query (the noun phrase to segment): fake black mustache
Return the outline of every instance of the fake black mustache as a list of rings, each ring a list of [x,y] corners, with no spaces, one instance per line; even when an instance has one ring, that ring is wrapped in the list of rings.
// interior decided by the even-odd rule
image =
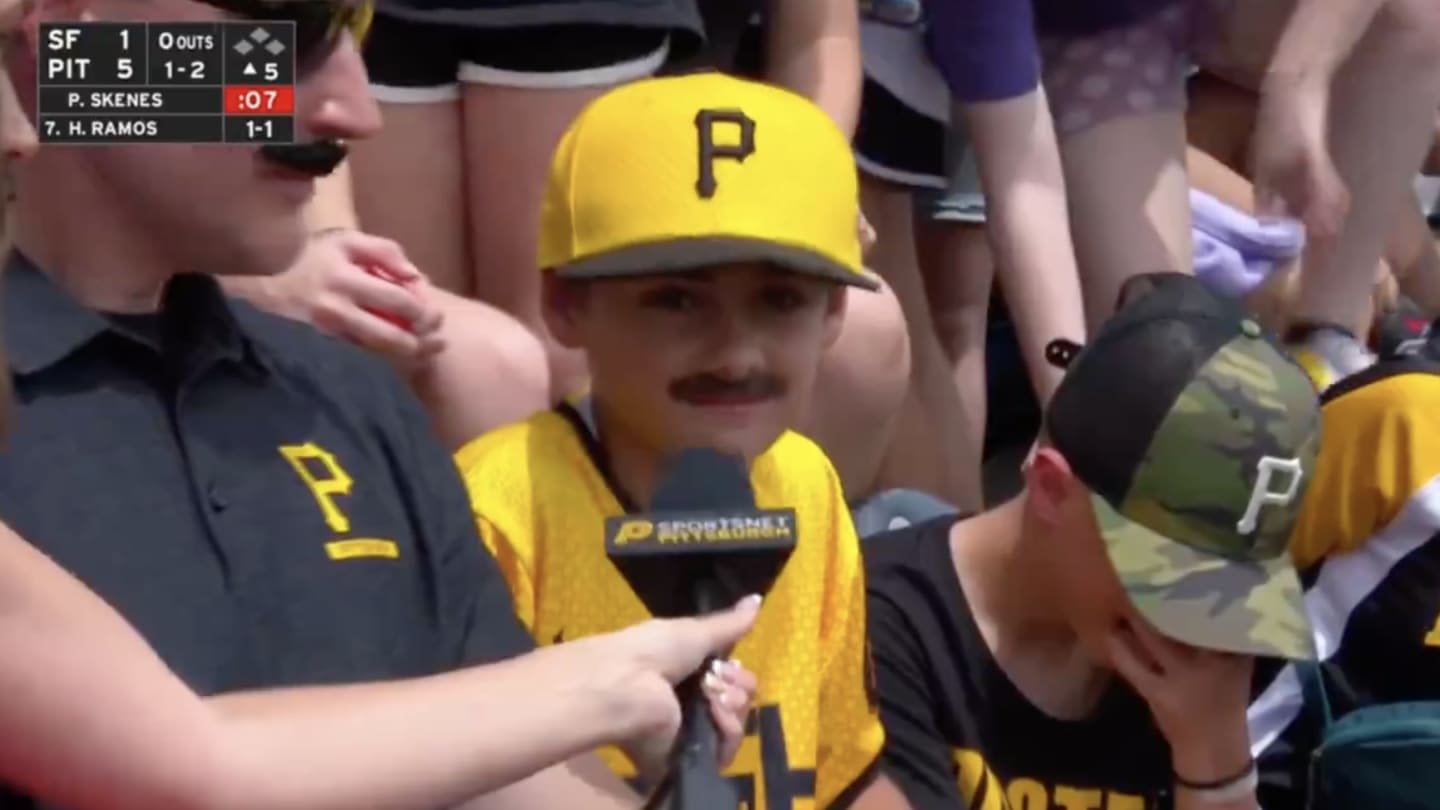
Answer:
[[[348,155],[348,148],[344,142],[336,139],[327,139],[303,144],[267,144],[259,149],[262,158],[285,169],[310,175],[317,178],[327,176],[334,172]]]
[[[760,400],[776,398],[784,393],[785,385],[782,380],[771,375],[753,375],[741,380],[731,380],[708,374],[701,374],[679,380],[671,384],[668,390],[671,397],[683,401],[717,399]]]

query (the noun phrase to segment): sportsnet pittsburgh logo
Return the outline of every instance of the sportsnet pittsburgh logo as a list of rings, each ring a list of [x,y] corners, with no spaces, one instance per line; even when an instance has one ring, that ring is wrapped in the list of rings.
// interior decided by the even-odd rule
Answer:
[[[656,553],[701,545],[743,545],[756,548],[787,547],[794,544],[796,537],[796,515],[794,509],[774,509],[706,513],[660,514],[612,517],[606,520],[607,547],[615,552]]]

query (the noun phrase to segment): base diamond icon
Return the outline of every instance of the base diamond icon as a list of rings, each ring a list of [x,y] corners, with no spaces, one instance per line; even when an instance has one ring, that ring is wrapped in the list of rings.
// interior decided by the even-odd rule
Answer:
[[[285,46],[278,40],[273,40],[264,48],[273,55],[278,55],[285,50]]]
[[[261,28],[257,28],[248,35],[257,43],[264,43],[270,36],[267,31]]]
[[[248,42],[249,41],[241,40],[233,46],[235,51],[243,55],[250,53],[255,47]]]

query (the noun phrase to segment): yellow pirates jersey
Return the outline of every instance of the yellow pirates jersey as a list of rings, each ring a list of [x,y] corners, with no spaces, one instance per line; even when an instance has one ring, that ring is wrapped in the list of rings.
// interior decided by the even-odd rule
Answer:
[[[1419,357],[1381,363],[1328,388],[1323,397],[1321,449],[1290,544],[1306,588],[1306,606],[1312,622],[1328,696],[1336,715],[1370,704],[1440,699],[1440,364]],[[1252,747],[1262,758],[1262,806],[1279,810],[1302,807],[1308,756],[1320,734],[1294,666],[1284,666],[1263,686],[1249,710]]]
[[[733,654],[758,676],[760,687],[740,751],[727,773],[736,783],[744,810],[806,810],[831,807],[869,776],[884,743],[868,675],[864,578],[859,546],[837,474],[817,445],[796,433],[786,433],[751,465],[757,507],[795,509],[797,536],[795,549],[768,593],[754,627]],[[581,416],[566,405],[478,438],[457,454],[483,537],[510,583],[517,615],[542,645],[618,630],[650,619],[650,614],[607,556],[604,533],[606,519],[627,513],[622,494],[608,479],[603,454]],[[600,753],[623,776],[634,774],[622,754],[609,750]]]

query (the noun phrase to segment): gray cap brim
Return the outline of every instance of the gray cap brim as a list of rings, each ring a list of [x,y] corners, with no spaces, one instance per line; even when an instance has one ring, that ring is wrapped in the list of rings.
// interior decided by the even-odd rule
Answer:
[[[715,265],[746,262],[767,262],[790,271],[872,291],[881,288],[878,279],[863,267],[858,272],[843,264],[813,251],[768,241],[726,237],[704,237],[675,239],[626,247],[581,259],[553,269],[561,278],[582,279],[619,278],[694,270]]]

